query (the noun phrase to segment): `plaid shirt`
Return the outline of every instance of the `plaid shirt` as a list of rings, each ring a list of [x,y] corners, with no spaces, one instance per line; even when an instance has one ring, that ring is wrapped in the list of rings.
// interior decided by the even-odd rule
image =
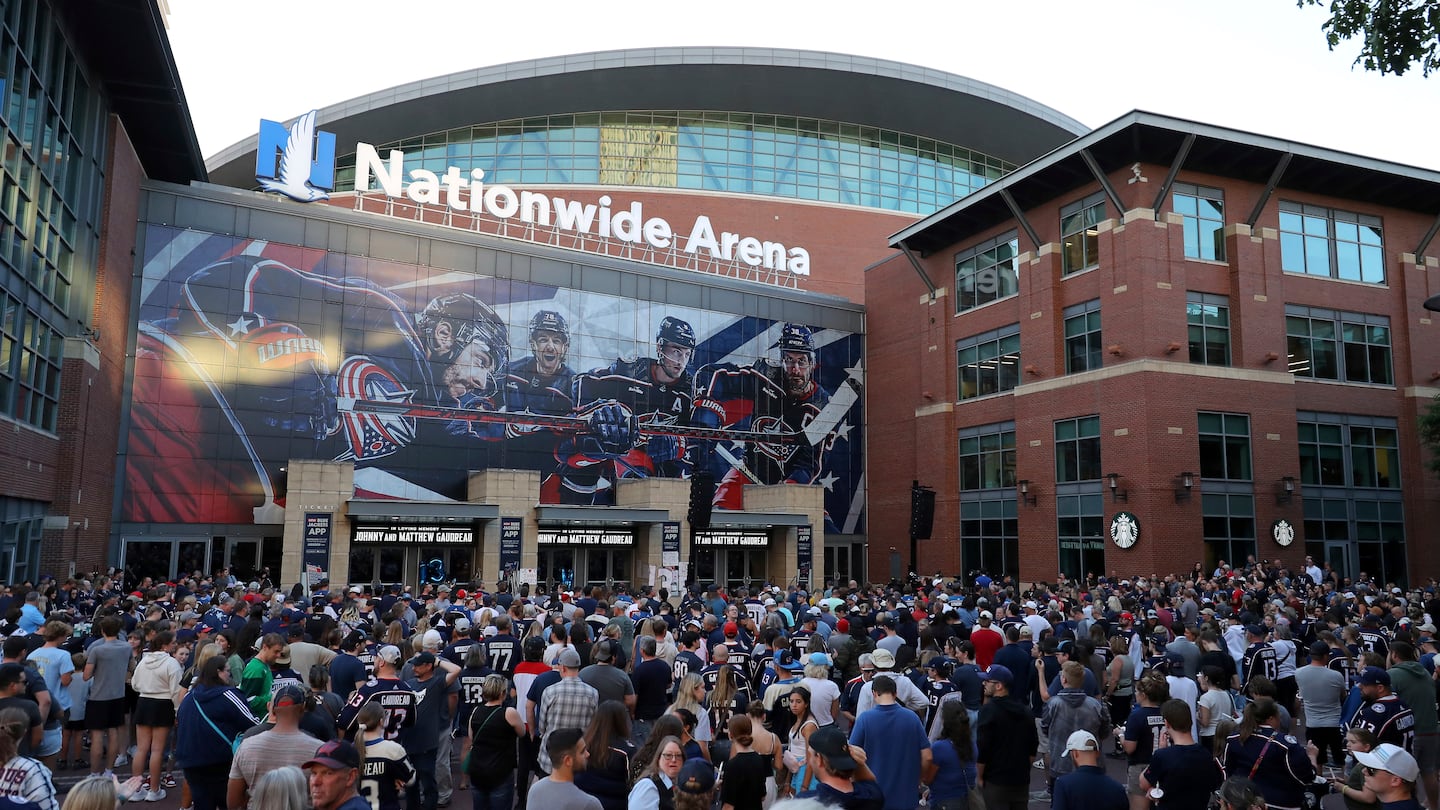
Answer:
[[[541,767],[548,772],[553,769],[546,747],[549,735],[557,729],[570,728],[586,729],[596,709],[599,697],[597,690],[577,677],[564,677],[544,690],[537,713],[537,726],[542,736],[538,756]]]

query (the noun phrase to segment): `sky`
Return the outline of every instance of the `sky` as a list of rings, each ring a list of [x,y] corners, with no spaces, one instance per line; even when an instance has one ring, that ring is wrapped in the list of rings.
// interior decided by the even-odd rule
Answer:
[[[1440,170],[1440,76],[1381,76],[1352,65],[1360,47],[1347,42],[1329,51],[1321,25],[1328,13],[1321,7],[1298,8],[1293,0],[1050,0],[859,2],[855,0],[727,0],[721,3],[677,2],[474,2],[470,0],[244,0],[170,0],[169,34],[203,154],[208,157],[257,132],[259,119],[289,120],[301,113],[404,83],[480,67],[580,52],[650,47],[739,46],[818,50],[888,59],[938,69],[1006,88],[1095,127],[1138,109],[1423,167]]]

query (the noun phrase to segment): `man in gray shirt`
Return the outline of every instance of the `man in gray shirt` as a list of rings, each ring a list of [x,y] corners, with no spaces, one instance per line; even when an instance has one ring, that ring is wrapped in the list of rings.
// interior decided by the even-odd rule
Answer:
[[[613,665],[615,641],[604,638],[593,646],[591,656],[594,663],[582,669],[579,675],[580,679],[598,692],[600,702],[611,700],[622,702],[633,717],[636,703],[636,696],[633,684],[629,676]]]
[[[87,659],[82,678],[91,683],[85,717],[86,728],[92,731],[92,743],[90,755],[90,770],[92,775],[102,774],[113,761],[119,766],[117,758],[123,750],[121,731],[125,724],[125,686],[128,680],[129,667],[133,654],[130,644],[118,638],[123,623],[117,615],[102,617],[97,624],[102,639],[90,646],[86,652]]]
[[[1295,677],[1304,709],[1307,742],[1313,742],[1319,750],[1316,762],[1324,762],[1328,750],[1330,764],[1337,768],[1343,766],[1345,755],[1341,722],[1342,706],[1347,696],[1346,679],[1341,672],[1329,668],[1330,648],[1323,642],[1316,641],[1310,647],[1310,664],[1296,669]]]
[[[546,752],[552,764],[551,775],[531,785],[526,805],[551,810],[604,810],[598,799],[585,793],[575,786],[573,779],[576,772],[585,770],[589,757],[581,728],[561,728],[550,733],[546,740]]]

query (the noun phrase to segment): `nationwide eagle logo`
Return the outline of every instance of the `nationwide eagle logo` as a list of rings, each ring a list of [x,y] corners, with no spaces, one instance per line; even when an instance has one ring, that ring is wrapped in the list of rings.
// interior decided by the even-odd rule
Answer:
[[[317,111],[313,110],[296,119],[288,128],[277,122],[262,119],[257,147],[256,178],[263,190],[276,192],[299,202],[307,202],[330,199],[326,191],[334,189],[335,136],[331,133],[316,130]]]

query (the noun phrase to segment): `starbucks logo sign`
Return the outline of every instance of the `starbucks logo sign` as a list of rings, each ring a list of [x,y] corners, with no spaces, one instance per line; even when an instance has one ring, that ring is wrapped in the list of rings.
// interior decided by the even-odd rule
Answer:
[[[1296,535],[1294,525],[1286,519],[1281,518],[1274,521],[1272,525],[1272,537],[1277,544],[1283,547],[1289,547],[1293,542]]]
[[[1131,512],[1118,512],[1112,518],[1109,528],[1110,538],[1115,545],[1120,548],[1128,548],[1132,546],[1138,541],[1140,534],[1140,526],[1138,520]]]

